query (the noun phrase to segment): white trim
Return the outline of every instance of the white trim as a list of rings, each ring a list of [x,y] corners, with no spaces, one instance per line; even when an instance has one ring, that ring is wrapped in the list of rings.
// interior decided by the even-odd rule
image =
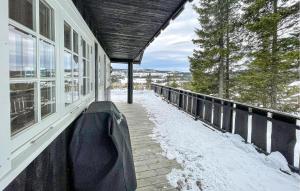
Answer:
[[[294,149],[294,159],[293,163],[296,168],[300,168],[300,163],[299,165],[300,161],[300,130],[298,129],[296,129],[296,143]],[[297,119],[296,124],[300,129],[300,120],[298,120]]]
[[[267,126],[266,141],[266,149],[267,153],[271,153],[271,148],[272,132],[272,121],[269,119],[267,121]],[[272,113],[268,112],[267,117],[270,118],[272,118]]]
[[[247,131],[248,129],[247,134],[247,142],[250,143],[251,143],[252,139],[252,117],[253,117],[252,113],[249,113],[248,116],[248,127]]]
[[[224,103],[222,100],[221,105],[221,116],[220,125],[220,129],[223,129],[223,124],[224,110]]]
[[[232,115],[232,134],[235,134],[235,130],[236,116],[236,109],[235,111],[236,107],[236,104],[233,104],[233,109],[234,107]]]
[[[1,94],[0,101],[0,114],[1,112],[0,119],[1,123],[0,134],[0,177],[7,173],[11,168],[10,149],[11,145],[10,136],[11,131],[10,122],[10,102],[9,71],[9,65],[7,64],[9,61],[9,51],[8,28],[8,0],[2,0],[0,10],[1,14],[0,15],[0,29],[1,27],[0,36],[0,74],[1,78],[0,83],[0,90]]]
[[[215,110],[214,105],[215,107],[214,102],[212,99],[211,106],[212,110],[211,111],[211,124],[213,124],[214,120],[214,108]]]

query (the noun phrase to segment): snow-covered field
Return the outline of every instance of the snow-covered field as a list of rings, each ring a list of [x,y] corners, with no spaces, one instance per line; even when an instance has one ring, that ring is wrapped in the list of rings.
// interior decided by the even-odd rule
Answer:
[[[242,138],[237,135],[215,131],[205,126],[202,122],[193,120],[189,115],[179,110],[175,107],[163,101],[151,91],[134,91],[134,102],[142,104],[147,110],[150,120],[154,122],[156,126],[151,136],[160,144],[166,157],[170,159],[176,159],[181,165],[183,169],[173,169],[171,173],[167,175],[170,184],[176,187],[182,187],[182,190],[225,191],[300,191],[300,175],[291,172],[284,157],[278,152],[274,152],[268,156],[258,153],[252,145],[244,143]],[[125,90],[112,90],[112,101],[126,101],[127,94]],[[287,171],[289,174],[282,172]]]

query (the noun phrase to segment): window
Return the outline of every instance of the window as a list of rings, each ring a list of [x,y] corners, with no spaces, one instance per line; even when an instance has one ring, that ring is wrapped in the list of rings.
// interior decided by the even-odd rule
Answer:
[[[36,83],[32,82],[26,82],[22,83],[14,83],[10,85],[10,89],[11,109],[11,130],[12,134],[15,134],[37,122],[37,110],[36,101],[35,101],[37,97],[36,92]]]
[[[90,59],[90,55],[89,46],[82,37],[82,54],[83,56],[82,61],[83,65],[82,82],[82,92],[81,90],[82,95],[86,95],[90,93]]]
[[[40,34],[47,38],[51,40],[54,40],[54,28],[52,20],[54,19],[53,15],[53,11],[48,4],[44,3],[45,2],[40,1],[39,6],[39,20]]]
[[[73,31],[73,51],[78,54],[78,33],[75,31]]]
[[[70,25],[69,24],[65,22],[64,25],[64,47],[70,50],[72,50],[71,47],[71,30],[72,30]]]
[[[56,99],[55,92],[56,94],[55,87],[55,82],[53,81],[44,81],[40,83],[41,95],[41,116],[43,120],[45,118],[56,111]]]
[[[53,10],[49,6],[42,2],[38,4],[40,7],[40,33],[26,32],[19,28],[15,22],[10,22],[9,29],[9,58],[10,80],[11,128],[11,134],[13,135],[40,121],[55,112],[56,108],[56,100],[55,91],[56,87],[55,82],[56,73],[55,58],[55,43],[52,41],[54,36]],[[27,27],[32,29],[36,19],[32,16],[35,15],[33,7],[33,0],[9,0],[9,12],[10,18]],[[39,53],[39,57],[37,57],[37,50]]]
[[[23,25],[33,30],[34,28],[34,22],[33,15],[34,17],[33,6],[33,0],[9,0],[9,17],[14,20]]]
[[[72,33],[72,27],[71,29],[70,25],[65,22],[65,34],[66,32],[65,37],[73,33],[73,37],[67,37],[70,40],[65,41],[64,62],[64,78],[65,100],[65,105],[67,106],[78,100],[80,95],[79,84],[79,68],[78,41],[78,34],[74,29]],[[71,38],[72,38],[73,41],[71,41]]]
[[[13,78],[32,78],[36,77],[36,38],[32,35],[24,32],[12,26],[9,26],[9,30],[10,54],[9,58],[10,60],[10,77]]]
[[[54,45],[42,40],[40,40],[40,73],[42,78],[53,77],[55,77],[56,68],[55,63],[55,49]]]

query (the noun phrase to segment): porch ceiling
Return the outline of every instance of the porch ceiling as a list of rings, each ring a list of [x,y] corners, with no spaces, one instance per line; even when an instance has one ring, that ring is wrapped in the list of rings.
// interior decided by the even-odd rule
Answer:
[[[166,27],[171,19],[176,17],[183,9],[184,4],[189,0],[73,0],[73,1],[85,19],[89,18],[87,23],[94,26],[94,33],[110,58],[112,62],[128,62],[132,61],[138,63],[141,61],[144,50],[157,35],[159,35],[160,31]]]

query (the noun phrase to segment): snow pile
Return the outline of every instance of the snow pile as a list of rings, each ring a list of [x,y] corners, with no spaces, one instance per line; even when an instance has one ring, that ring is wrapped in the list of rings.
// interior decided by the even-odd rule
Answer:
[[[134,101],[143,105],[147,110],[150,120],[156,124],[152,137],[159,142],[164,152],[163,154],[170,159],[176,159],[184,169],[173,169],[171,173],[167,175],[170,184],[182,190],[225,191],[300,191],[300,175],[290,172],[285,158],[278,152],[274,152],[268,156],[258,153],[251,144],[245,144],[240,136],[227,133],[222,133],[206,127],[202,122],[193,120],[189,115],[179,110],[175,107],[163,101],[151,91],[134,91]],[[126,101],[126,91],[122,90],[112,90],[112,101]]]

